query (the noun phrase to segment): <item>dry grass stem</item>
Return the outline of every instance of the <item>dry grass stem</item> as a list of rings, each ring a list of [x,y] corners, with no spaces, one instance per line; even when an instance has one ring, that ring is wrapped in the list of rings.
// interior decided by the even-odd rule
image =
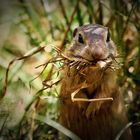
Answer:
[[[79,98],[74,98],[77,93],[82,89],[89,87],[91,84],[89,84],[83,83],[81,87],[74,91],[71,95],[71,99],[73,102],[78,101],[87,102],[91,102],[104,101],[113,101],[113,98],[109,97],[103,98],[93,99]]]

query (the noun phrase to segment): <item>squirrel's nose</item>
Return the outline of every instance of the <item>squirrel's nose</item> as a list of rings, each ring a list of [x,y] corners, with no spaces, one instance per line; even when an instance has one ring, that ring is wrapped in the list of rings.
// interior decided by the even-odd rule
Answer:
[[[100,46],[93,46],[92,45],[91,54],[93,58],[93,60],[98,60],[103,59],[104,55],[104,51],[102,47]]]

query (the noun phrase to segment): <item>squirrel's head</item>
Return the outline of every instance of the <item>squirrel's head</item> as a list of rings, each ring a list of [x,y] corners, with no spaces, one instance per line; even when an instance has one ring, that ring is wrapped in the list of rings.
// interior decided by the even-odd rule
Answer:
[[[102,60],[104,60],[111,56],[115,56],[114,57],[117,55],[116,48],[112,40],[111,41],[110,33],[108,28],[101,25],[95,24],[96,25],[89,24],[88,25],[84,25],[75,29],[73,35],[73,41],[72,41],[70,49],[68,51],[68,56],[73,57],[81,58],[93,62],[91,61],[96,62]]]

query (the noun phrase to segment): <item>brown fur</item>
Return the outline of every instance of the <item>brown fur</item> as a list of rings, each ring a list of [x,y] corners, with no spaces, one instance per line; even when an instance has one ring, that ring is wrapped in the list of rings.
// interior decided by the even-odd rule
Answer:
[[[113,140],[122,128],[127,124],[127,120],[125,115],[125,111],[122,98],[118,91],[118,87],[116,81],[116,72],[109,68],[105,69],[103,69],[96,65],[92,66],[88,66],[80,70],[77,70],[76,67],[71,67],[67,64],[64,69],[64,71],[60,97],[61,95],[60,114],[60,121],[62,125],[69,129],[76,134],[83,140]],[[76,95],[76,97],[91,99],[95,98],[112,97],[114,101],[106,101],[88,102],[84,102],[78,101],[73,103],[71,99],[71,95],[76,89],[80,88],[83,83],[85,83],[90,86],[86,88],[80,90]],[[124,132],[126,133],[121,137],[123,140],[127,140],[130,138],[128,132]]]

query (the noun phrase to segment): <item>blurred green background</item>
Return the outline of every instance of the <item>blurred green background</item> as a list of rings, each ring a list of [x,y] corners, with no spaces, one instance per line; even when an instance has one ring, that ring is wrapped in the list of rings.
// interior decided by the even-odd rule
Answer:
[[[18,139],[29,140],[54,140],[60,139],[58,133],[62,126],[56,128],[59,115],[58,106],[60,85],[55,85],[51,88],[47,88],[46,90],[40,90],[44,88],[43,80],[45,82],[50,80],[54,81],[59,77],[59,73],[53,73],[53,71],[59,69],[61,64],[57,63],[48,65],[42,73],[42,67],[36,68],[38,66],[46,62],[57,55],[54,47],[58,47],[62,50],[67,47],[68,47],[72,39],[72,32],[74,28],[81,25],[90,23],[95,24],[95,23],[104,25],[110,28],[111,36],[115,43],[121,57],[120,61],[122,65],[118,79],[120,90],[124,97],[125,104],[128,109],[128,117],[130,122],[137,123],[131,126],[133,134],[135,139],[139,138],[140,128],[139,124],[140,120],[140,41],[140,0],[0,0],[0,139],[5,140],[14,140]],[[38,120],[36,116],[38,113],[55,122],[50,124],[42,119]],[[8,68],[9,63],[15,58],[22,58],[21,60],[17,60]],[[30,56],[26,58],[22,57],[26,55]],[[8,76],[6,76],[6,70],[8,70]],[[34,80],[33,79],[39,75],[39,77]],[[41,46],[43,49],[40,50]],[[7,80],[5,84],[5,79]]]

